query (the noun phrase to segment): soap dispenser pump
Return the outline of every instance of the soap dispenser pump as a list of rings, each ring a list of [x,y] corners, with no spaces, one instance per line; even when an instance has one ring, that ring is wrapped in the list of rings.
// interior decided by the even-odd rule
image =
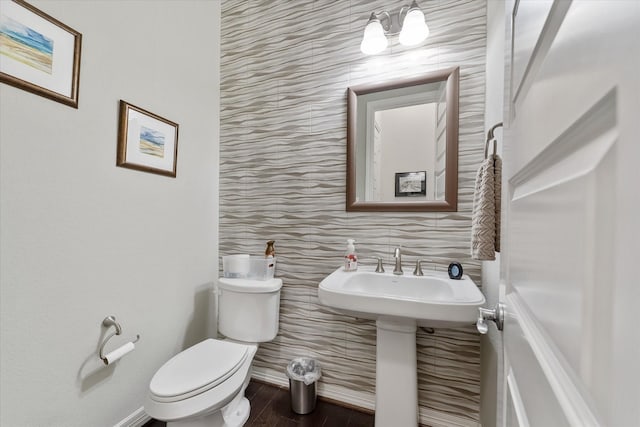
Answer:
[[[348,244],[344,259],[344,271],[356,271],[358,266],[358,261],[357,256],[354,245],[355,241],[354,239],[347,239]]]

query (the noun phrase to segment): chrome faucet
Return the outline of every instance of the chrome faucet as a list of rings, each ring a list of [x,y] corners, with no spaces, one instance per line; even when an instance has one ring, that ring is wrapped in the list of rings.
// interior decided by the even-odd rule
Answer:
[[[397,246],[394,251],[395,265],[393,273],[395,275],[401,275],[403,274],[402,265],[401,252],[401,248]]]

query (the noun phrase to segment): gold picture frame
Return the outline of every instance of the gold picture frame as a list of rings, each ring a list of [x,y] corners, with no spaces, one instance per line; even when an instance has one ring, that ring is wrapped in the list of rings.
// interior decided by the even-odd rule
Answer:
[[[176,177],[178,138],[178,124],[120,99],[119,110],[119,124],[116,166],[172,177]]]
[[[21,89],[78,109],[80,65],[82,34],[22,0],[2,1],[2,13],[0,17],[0,81]]]

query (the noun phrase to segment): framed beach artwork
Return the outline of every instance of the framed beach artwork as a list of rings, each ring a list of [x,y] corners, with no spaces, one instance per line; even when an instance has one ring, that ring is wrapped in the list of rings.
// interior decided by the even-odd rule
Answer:
[[[395,197],[405,197],[426,196],[426,171],[419,171],[417,172],[409,172],[395,173]]]
[[[119,112],[119,126],[117,152],[117,166],[173,177],[176,175],[178,136],[178,124],[121,100]]]
[[[78,32],[22,0],[0,0],[0,81],[19,88],[70,106],[78,109],[78,93],[80,66],[81,43],[82,35]]]

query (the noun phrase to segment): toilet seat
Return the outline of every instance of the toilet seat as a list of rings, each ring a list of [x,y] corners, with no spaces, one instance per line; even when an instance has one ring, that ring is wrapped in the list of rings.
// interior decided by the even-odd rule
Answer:
[[[207,390],[183,399],[170,402],[160,402],[151,392],[150,387],[144,401],[144,411],[154,419],[171,422],[202,417],[219,411],[232,401],[237,395],[243,391],[251,375],[251,364],[258,348],[256,344],[216,340],[211,341],[230,343],[247,348],[247,355],[236,371],[225,380],[220,382],[216,387],[211,387]],[[212,356],[207,350],[210,364],[217,364],[216,360],[222,355],[218,353]],[[210,343],[204,347],[211,349]]]
[[[245,361],[249,353],[250,346],[236,342],[207,339],[176,355],[162,366],[152,378],[149,388],[151,399],[160,402],[177,402],[202,393],[222,383],[238,371]]]

